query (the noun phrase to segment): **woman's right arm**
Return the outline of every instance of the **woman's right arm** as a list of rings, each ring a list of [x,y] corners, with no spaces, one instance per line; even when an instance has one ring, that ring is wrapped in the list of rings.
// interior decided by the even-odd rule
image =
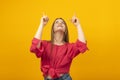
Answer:
[[[37,31],[34,37],[38,39],[41,39],[42,31],[44,27],[47,23],[49,19],[46,15],[43,15],[41,19],[41,21]]]
[[[47,23],[49,19],[46,15],[44,15],[41,17],[41,21],[37,31],[34,37],[35,38],[39,39],[40,40],[41,40],[42,32],[44,27]],[[40,46],[40,41],[37,46],[38,49]]]
[[[36,54],[37,57],[40,57],[44,51],[44,47],[46,45],[46,41],[42,40],[41,39],[42,32],[44,27],[47,23],[49,19],[48,18],[47,16],[43,15],[42,19],[41,17],[41,22],[37,31],[32,41],[31,48],[30,46],[30,51]],[[44,46],[42,46],[43,44]]]

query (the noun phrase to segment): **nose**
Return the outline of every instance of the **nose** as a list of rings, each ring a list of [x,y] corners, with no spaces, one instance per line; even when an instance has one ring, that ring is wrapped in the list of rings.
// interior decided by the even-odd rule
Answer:
[[[59,22],[58,24],[59,26],[62,25],[62,22]]]

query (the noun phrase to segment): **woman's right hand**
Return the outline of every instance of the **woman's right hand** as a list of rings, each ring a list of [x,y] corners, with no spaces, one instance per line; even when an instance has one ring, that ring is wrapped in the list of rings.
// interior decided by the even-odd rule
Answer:
[[[43,16],[41,18],[41,23],[44,27],[48,22],[49,20],[48,16],[43,14]]]

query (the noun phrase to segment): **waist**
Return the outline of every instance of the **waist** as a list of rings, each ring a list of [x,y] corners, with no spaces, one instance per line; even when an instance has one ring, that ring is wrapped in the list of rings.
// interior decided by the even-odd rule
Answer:
[[[45,77],[43,78],[46,80],[57,80],[61,78],[64,79],[69,76],[69,73],[65,73],[67,74],[60,74],[59,77],[55,78],[53,78],[49,75],[48,75]]]

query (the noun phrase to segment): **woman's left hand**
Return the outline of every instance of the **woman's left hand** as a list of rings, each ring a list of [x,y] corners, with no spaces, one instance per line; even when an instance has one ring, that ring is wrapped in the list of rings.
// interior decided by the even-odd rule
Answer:
[[[75,16],[73,16],[71,20],[72,23],[77,27],[79,25],[80,25],[79,19]]]

